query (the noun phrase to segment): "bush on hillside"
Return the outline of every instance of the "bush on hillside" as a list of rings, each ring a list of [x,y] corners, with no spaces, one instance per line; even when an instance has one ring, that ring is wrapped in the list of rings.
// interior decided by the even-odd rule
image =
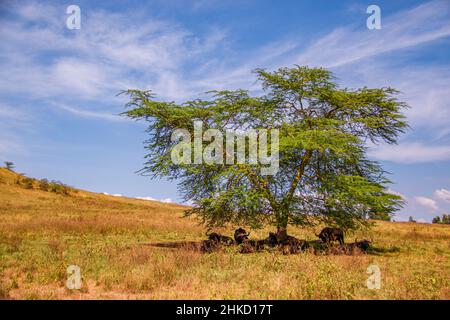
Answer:
[[[49,181],[46,179],[42,179],[40,180],[39,181],[38,186],[40,190],[45,191],[49,191],[50,185]]]
[[[48,191],[51,192],[64,195],[69,195],[70,191],[71,188],[64,184],[58,181],[53,181],[49,183],[49,187]]]
[[[16,180],[16,184],[17,184],[26,189],[34,189],[34,179],[26,177],[21,177]]]
[[[16,184],[17,184],[26,189],[36,189],[47,192],[52,192],[58,194],[65,195],[69,195],[73,189],[59,181],[49,181],[45,179],[38,180],[26,177],[21,176],[16,180]]]

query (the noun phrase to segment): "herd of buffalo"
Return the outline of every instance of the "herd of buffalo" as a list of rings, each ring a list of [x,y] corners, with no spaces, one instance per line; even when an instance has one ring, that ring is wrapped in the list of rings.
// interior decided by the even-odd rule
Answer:
[[[284,254],[295,254],[310,249],[316,254],[346,254],[348,255],[367,252],[370,246],[371,242],[367,240],[362,240],[347,244],[344,241],[344,233],[341,229],[326,227],[317,236],[320,240],[309,241],[298,239],[292,236],[287,236],[284,240],[280,240],[275,233],[270,232],[266,239],[258,240],[249,239],[249,234],[242,228],[236,229],[234,233],[234,239],[230,237],[214,232],[207,235],[208,239],[202,241],[201,250],[206,253],[210,253],[218,250],[224,246],[239,246],[239,253],[251,253],[274,248],[278,249]],[[340,244],[332,245],[336,240]]]

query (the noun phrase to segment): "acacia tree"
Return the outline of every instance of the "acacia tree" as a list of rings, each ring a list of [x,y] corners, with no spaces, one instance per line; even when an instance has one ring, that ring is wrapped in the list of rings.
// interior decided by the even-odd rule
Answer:
[[[5,163],[4,161],[5,167],[6,169],[12,171],[13,171],[14,167],[15,167],[13,163],[14,162],[7,161]]]
[[[209,98],[192,100],[181,104],[156,100],[150,91],[130,90],[122,92],[129,96],[128,109],[122,114],[133,119],[148,121],[148,131],[150,138],[144,142],[148,151],[142,174],[178,180],[180,190],[186,200],[195,204],[185,214],[199,216],[208,227],[222,226],[227,223],[244,224],[257,229],[267,223],[276,226],[279,240],[286,239],[288,225],[311,226],[321,223],[337,226],[347,229],[354,229],[368,224],[367,219],[370,213],[379,212],[391,215],[403,205],[402,200],[399,196],[388,193],[386,187],[390,182],[381,166],[367,157],[367,144],[383,142],[393,144],[408,126],[401,110],[408,106],[396,98],[398,92],[391,88],[365,88],[356,89],[340,88],[331,72],[325,69],[296,66],[269,72],[259,68],[255,71],[263,90],[261,96],[252,96],[245,90],[230,91],[226,90],[209,92]],[[260,170],[261,164],[176,164],[171,161],[171,150],[176,142],[170,140],[173,129],[186,128],[193,137],[193,121],[202,121],[205,129],[212,128],[221,130],[254,128],[279,129],[279,170],[275,175],[263,176]]]

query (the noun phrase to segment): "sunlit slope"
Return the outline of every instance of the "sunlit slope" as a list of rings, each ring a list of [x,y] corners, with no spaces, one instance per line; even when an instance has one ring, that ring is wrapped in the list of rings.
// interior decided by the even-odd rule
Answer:
[[[184,207],[172,204],[103,195],[80,190],[71,190],[68,195],[34,189],[27,189],[17,184],[18,174],[0,168],[0,297],[16,299],[81,299],[115,298],[124,299],[203,299],[214,298],[237,299],[267,298],[282,299],[387,299],[450,299],[450,226],[440,225],[378,222],[372,230],[346,236],[348,240],[370,238],[379,250],[377,254],[353,256],[317,256],[311,253],[288,255],[268,252],[244,255],[231,252],[204,254],[191,248],[177,248],[154,245],[198,241],[205,238],[205,230],[193,218],[182,218]],[[65,285],[67,278],[66,268],[70,265],[79,265],[82,275],[82,289],[69,291]],[[366,287],[367,267],[372,264],[380,266],[382,289],[370,290]],[[291,228],[289,232],[299,238],[314,239],[315,230]],[[252,231],[251,238],[264,238],[270,229]],[[219,231],[231,235],[233,226]]]

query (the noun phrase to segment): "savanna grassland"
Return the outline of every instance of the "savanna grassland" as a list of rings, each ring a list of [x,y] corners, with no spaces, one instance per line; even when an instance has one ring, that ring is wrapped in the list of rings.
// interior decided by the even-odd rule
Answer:
[[[199,241],[205,238],[205,231],[193,218],[182,218],[183,206],[104,195],[78,190],[67,195],[27,188],[16,184],[18,175],[5,169],[0,169],[0,297],[6,299],[450,299],[450,226],[409,223],[376,222],[373,229],[347,235],[348,240],[367,238],[374,241],[374,250],[371,254],[348,256],[320,256],[309,252],[293,255],[284,255],[278,252],[264,252],[244,255],[231,250],[204,255],[191,246],[170,246],[183,241]],[[68,265],[78,265],[81,269],[83,287],[79,290],[70,290],[65,287]],[[381,268],[381,290],[369,290],[365,284],[368,275],[365,270],[373,263]],[[315,230],[291,228],[289,233],[301,239],[314,239]],[[265,238],[270,229],[253,231],[250,238]],[[231,235],[233,227],[219,231]]]

